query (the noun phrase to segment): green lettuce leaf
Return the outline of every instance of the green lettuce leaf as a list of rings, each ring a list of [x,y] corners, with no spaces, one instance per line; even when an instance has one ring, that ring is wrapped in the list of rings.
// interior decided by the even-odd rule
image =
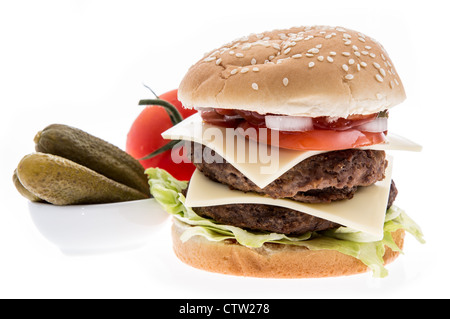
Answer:
[[[330,231],[306,233],[300,236],[289,236],[282,234],[259,231],[249,231],[235,226],[220,224],[211,219],[199,216],[189,207],[185,206],[185,198],[181,191],[187,188],[187,182],[177,180],[164,170],[157,168],[150,168],[145,171],[149,178],[150,191],[154,197],[168,213],[174,216],[177,220],[190,226],[182,233],[181,240],[185,242],[194,236],[202,236],[211,241],[220,241],[228,239],[234,239],[240,244],[252,248],[257,248],[267,243],[273,243],[302,246],[312,250],[335,250],[358,259],[371,269],[374,277],[385,277],[388,273],[385,267],[383,258],[386,246],[395,251],[401,251],[394,241],[391,234],[399,229],[404,229],[415,237],[419,242],[424,243],[423,235],[420,227],[399,208],[393,205],[387,212],[384,227],[384,239],[377,241],[371,241],[369,236],[362,232],[353,230],[347,227],[341,227]]]

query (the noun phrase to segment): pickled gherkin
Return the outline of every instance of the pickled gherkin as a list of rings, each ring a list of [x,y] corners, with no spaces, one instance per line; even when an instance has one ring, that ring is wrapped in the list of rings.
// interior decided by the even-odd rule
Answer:
[[[17,168],[17,176],[21,184],[31,193],[38,198],[53,204],[58,205],[91,204],[120,202],[143,199],[147,198],[148,196],[135,189],[117,182],[102,175],[91,169],[59,156],[48,154],[38,152],[25,156],[20,162]]]
[[[151,196],[149,189],[148,180],[144,172],[144,168],[140,162],[124,151],[117,147],[97,137],[91,135],[79,129],[70,126],[59,124],[53,124],[48,126],[35,136],[35,148],[37,152],[45,153],[59,156],[72,161],[92,170],[110,179],[135,189],[144,194],[147,198]]]
[[[23,186],[20,181],[17,175],[17,168],[14,172],[13,177],[13,182],[16,188],[20,194],[29,200],[33,202],[43,202],[43,200],[38,197]]]

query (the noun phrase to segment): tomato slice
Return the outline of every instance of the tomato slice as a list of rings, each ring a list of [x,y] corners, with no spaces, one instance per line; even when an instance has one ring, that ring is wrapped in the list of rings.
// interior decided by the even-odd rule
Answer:
[[[362,147],[381,143],[385,141],[385,135],[381,133],[362,132],[355,129],[349,129],[344,131],[328,130],[315,130],[291,133],[293,132],[274,131],[266,128],[268,134],[260,134],[259,128],[251,125],[247,122],[244,122],[239,125],[246,137],[270,145],[293,150],[339,150]],[[245,134],[245,131],[251,128],[256,129],[256,134]],[[276,137],[278,132],[278,139]]]

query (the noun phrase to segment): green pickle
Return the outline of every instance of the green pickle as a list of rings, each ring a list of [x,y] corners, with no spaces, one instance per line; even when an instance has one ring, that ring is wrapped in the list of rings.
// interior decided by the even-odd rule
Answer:
[[[79,129],[65,125],[59,124],[53,124],[48,126],[34,137],[36,151],[59,156],[86,167],[118,183],[123,184],[140,192],[147,198],[151,197],[149,189],[148,180],[144,172],[145,170],[138,160],[119,148],[101,139],[91,135]]]
[[[117,182],[102,175],[89,168],[62,157],[38,152],[25,156],[20,162],[17,168],[17,176],[23,187],[36,197],[54,205],[64,205],[87,204],[110,203],[144,199],[148,196],[133,188]]]
[[[13,182],[18,192],[23,196],[29,200],[33,202],[44,202],[44,201],[34,194],[24,187],[20,181],[17,175],[17,168],[14,172],[13,177]]]

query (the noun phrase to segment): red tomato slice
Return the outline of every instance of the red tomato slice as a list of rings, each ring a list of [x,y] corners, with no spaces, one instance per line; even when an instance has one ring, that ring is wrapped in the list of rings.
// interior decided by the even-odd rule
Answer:
[[[168,143],[169,141],[162,138],[160,134],[173,126],[169,116],[163,107],[154,105],[150,105],[145,107],[133,123],[127,135],[126,147],[126,151],[135,158],[138,159],[145,157]],[[139,161],[145,168],[154,167],[158,167],[166,170],[176,178],[180,180],[189,180],[196,167],[185,158],[181,163],[175,163],[171,157],[171,149],[150,159]],[[192,111],[197,112],[194,110],[188,110],[182,109],[181,104],[178,100],[173,100],[176,96],[177,89],[164,94],[160,98],[164,97],[165,100],[177,107],[180,111],[184,110],[183,117],[193,115]]]
[[[267,129],[267,138],[265,138],[264,134],[259,134],[259,129],[256,128],[256,134],[251,134],[245,135],[250,138],[267,144],[277,146],[281,148],[296,150],[339,150],[362,147],[381,143],[385,141],[385,135],[382,133],[378,133],[362,132],[354,129],[350,129],[345,131],[325,130],[316,130],[301,132],[278,132]],[[255,128],[246,122],[239,125],[244,131],[250,128]],[[279,138],[276,138],[276,133],[278,133]]]

